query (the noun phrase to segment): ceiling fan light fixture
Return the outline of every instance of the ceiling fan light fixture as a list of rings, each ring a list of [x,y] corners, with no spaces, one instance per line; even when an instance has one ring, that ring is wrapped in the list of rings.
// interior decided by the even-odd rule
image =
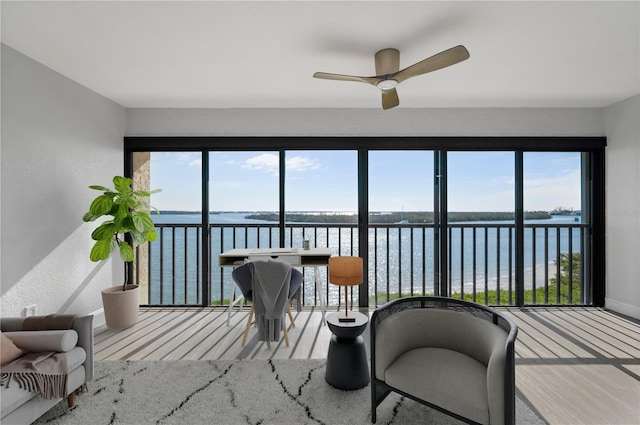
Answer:
[[[381,80],[377,85],[377,87],[382,90],[390,90],[396,88],[399,83],[395,80],[391,79]]]
[[[442,69],[466,60],[470,57],[468,50],[463,45],[458,45],[422,60],[401,70],[399,68],[399,53],[397,49],[389,48],[378,51],[375,55],[375,76],[362,76],[316,72],[312,77],[322,79],[360,82],[376,86],[381,92],[383,109],[389,109],[399,105],[399,100],[396,88],[400,83],[408,79]]]

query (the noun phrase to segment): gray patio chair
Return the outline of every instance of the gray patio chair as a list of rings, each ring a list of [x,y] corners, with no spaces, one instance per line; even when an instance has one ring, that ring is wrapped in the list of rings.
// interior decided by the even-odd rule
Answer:
[[[272,269],[278,273],[284,273],[290,269],[290,279],[286,288],[279,288],[277,285],[282,282],[270,282],[266,281],[262,282],[263,286],[270,292],[277,294],[281,290],[287,290],[286,302],[282,307],[286,307],[282,314],[287,313],[291,322],[292,327],[295,327],[295,322],[290,310],[290,300],[297,297],[298,307],[300,303],[299,295],[303,277],[302,273],[288,264],[280,261],[269,260],[260,262],[263,264],[270,264]],[[254,281],[254,266],[252,262],[247,263],[234,269],[232,273],[232,277],[240,289],[245,299],[252,302],[250,313],[246,325],[241,346],[245,345],[255,312],[255,296],[254,289],[252,285]],[[286,325],[282,319],[281,323],[286,345],[289,346],[288,334]],[[268,338],[261,336],[261,331],[258,336],[270,343],[272,338]]]

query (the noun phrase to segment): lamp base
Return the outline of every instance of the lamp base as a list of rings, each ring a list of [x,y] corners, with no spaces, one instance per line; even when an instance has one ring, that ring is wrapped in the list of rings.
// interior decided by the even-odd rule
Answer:
[[[338,318],[338,321],[341,322],[355,322],[356,320],[356,318],[352,316],[344,316],[340,315]]]

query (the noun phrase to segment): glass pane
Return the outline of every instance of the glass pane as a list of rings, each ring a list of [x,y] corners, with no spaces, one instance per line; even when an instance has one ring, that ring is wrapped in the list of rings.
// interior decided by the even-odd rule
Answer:
[[[448,152],[447,163],[448,224],[447,235],[449,243],[447,281],[448,292],[452,297],[469,299],[483,304],[515,304],[515,270],[514,266],[515,246],[515,223],[514,219],[515,195],[515,154],[511,152]]]
[[[311,247],[330,247],[333,255],[358,256],[357,208],[358,204],[357,151],[315,151],[286,151],[285,188],[286,220],[285,247],[302,248],[306,239]],[[318,303],[315,287],[315,272],[319,272],[318,282],[326,282],[326,268],[322,267],[306,274],[303,289],[304,304]],[[337,305],[344,300],[343,289],[333,285],[327,285],[325,296],[329,305]],[[349,291],[350,305],[358,296],[358,286],[353,286]]]
[[[278,206],[279,202],[279,156],[277,152],[251,152],[209,152],[209,185],[211,264],[211,295],[213,304],[228,304],[234,284],[231,275],[232,269],[218,267],[218,254],[234,248],[266,248],[279,246]]]
[[[525,304],[568,304],[585,303],[582,260],[587,248],[587,228],[582,213],[583,203],[581,152],[531,152],[524,155],[525,257]]]
[[[160,214],[151,213],[158,235],[157,240],[150,244],[149,276],[151,284],[148,301],[151,305],[172,304],[187,305],[201,303],[201,252],[200,244],[202,232],[201,203],[201,153],[185,152],[148,152],[134,154],[134,164],[137,158],[146,158],[146,166],[136,167],[135,175],[143,181],[147,189],[161,189],[161,192],[151,195],[151,205],[160,210]],[[147,291],[142,288],[141,297],[147,297]],[[141,268],[141,277],[146,273]]]
[[[369,170],[369,295],[372,299],[369,305],[377,305],[399,296],[434,294],[434,240],[433,211],[434,199],[433,169],[434,155],[432,151],[371,151],[368,156]]]

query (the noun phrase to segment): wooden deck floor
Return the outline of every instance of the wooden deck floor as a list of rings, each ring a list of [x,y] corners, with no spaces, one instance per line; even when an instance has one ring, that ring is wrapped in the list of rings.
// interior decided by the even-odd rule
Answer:
[[[516,384],[520,397],[525,399],[548,424],[640,424],[640,323],[598,308],[534,308],[526,309],[507,308],[502,309],[518,323],[519,331],[516,347]],[[96,330],[96,360],[181,359],[283,358],[325,358],[331,334],[327,326],[323,326],[321,312],[309,310],[294,313],[296,327],[289,330],[291,346],[287,348],[283,341],[270,347],[257,341],[252,329],[246,347],[240,347],[248,310],[234,311],[228,327],[226,309],[162,308],[141,309],[140,320],[134,327],[118,332],[102,328]],[[368,331],[363,336],[368,340]]]

